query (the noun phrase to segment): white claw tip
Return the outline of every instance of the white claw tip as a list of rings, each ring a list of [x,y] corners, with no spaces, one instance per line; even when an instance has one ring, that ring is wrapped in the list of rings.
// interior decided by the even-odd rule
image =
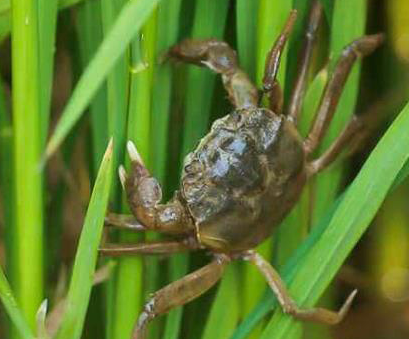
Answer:
[[[127,148],[129,156],[131,160],[143,164],[143,161],[134,143],[130,140],[127,143]]]
[[[352,301],[355,297],[358,292],[358,289],[354,289],[351,293],[348,299],[352,302]]]
[[[121,184],[123,189],[125,189],[125,185],[127,174],[126,176],[126,171],[123,165],[120,165],[118,171],[119,176]]]
[[[44,319],[45,319],[45,316],[47,312],[48,304],[48,300],[46,299],[44,299],[39,308],[37,312],[37,315]]]

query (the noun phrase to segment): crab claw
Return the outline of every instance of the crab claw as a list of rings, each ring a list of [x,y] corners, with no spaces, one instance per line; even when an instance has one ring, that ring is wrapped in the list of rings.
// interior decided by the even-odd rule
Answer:
[[[124,188],[125,190],[125,185],[127,178],[127,176],[126,171],[123,165],[120,165],[118,169],[118,173],[123,190]]]
[[[348,312],[356,295],[358,291],[357,289],[354,289],[345,301],[338,313],[338,318],[336,322],[337,323],[341,322],[345,317],[345,316]]]
[[[141,164],[142,165],[144,165],[142,158],[137,150],[137,149],[134,143],[130,140],[128,140],[127,144],[127,148],[129,156],[132,162],[137,162]]]

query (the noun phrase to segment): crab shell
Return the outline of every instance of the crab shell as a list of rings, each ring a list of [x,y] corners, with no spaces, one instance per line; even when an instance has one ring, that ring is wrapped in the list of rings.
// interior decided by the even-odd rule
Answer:
[[[271,234],[275,226],[279,224],[298,199],[306,180],[306,162],[301,138],[298,132],[285,116],[279,116],[265,108],[252,108],[233,111],[229,115],[214,122],[210,132],[203,138],[196,149],[186,157],[183,169],[181,195],[195,223],[197,237],[201,244],[215,251],[224,252],[233,252],[253,248]]]

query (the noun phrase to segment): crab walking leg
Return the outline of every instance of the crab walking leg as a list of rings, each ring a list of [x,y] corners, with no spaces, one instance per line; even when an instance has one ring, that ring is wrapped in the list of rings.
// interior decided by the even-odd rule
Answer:
[[[140,315],[133,332],[133,339],[145,339],[147,327],[148,323],[157,316],[165,313],[175,307],[183,305],[198,297],[212,287],[220,278],[230,260],[226,255],[216,255],[214,260],[209,264],[198,270],[170,284],[153,294],[153,296],[145,306],[143,311]]]
[[[291,32],[295,22],[297,14],[297,10],[292,10],[283,29],[281,33],[276,40],[273,46],[267,55],[266,59],[264,76],[263,81],[263,92],[268,94],[270,105],[270,109],[274,112],[278,114],[282,114],[283,99],[283,95],[281,87],[276,79],[278,72],[280,63],[281,55],[285,47],[288,37]]]
[[[303,45],[300,57],[299,67],[293,90],[291,94],[290,103],[288,109],[288,119],[295,123],[296,123],[301,107],[305,92],[307,76],[313,49],[316,39],[316,35],[322,15],[322,6],[320,0],[315,0],[312,5],[309,17]]]
[[[191,63],[200,66],[206,66],[215,72],[221,74],[224,85],[228,93],[231,102],[237,108],[257,107],[258,101],[258,94],[257,89],[250,80],[247,75],[238,65],[236,52],[226,43],[215,39],[196,40],[190,39],[186,39],[171,48],[168,52],[169,56],[184,62]]]
[[[171,254],[183,252],[189,250],[195,250],[200,249],[199,244],[192,238],[188,238],[178,241],[164,241],[150,242],[134,244],[107,244],[100,248],[99,251],[102,255],[111,256],[136,255],[141,254],[150,254],[154,255]]]
[[[358,136],[358,132],[362,130],[364,125],[361,119],[354,115],[347,125],[336,139],[324,153],[318,158],[308,163],[307,168],[308,175],[311,176],[319,172],[324,169],[332,163],[342,151],[346,145],[352,143],[354,137]]]
[[[382,42],[384,38],[382,34],[363,36],[345,47],[326,86],[313,124],[306,139],[304,141],[304,147],[307,154],[312,153],[316,148],[322,139],[334,114],[340,97],[348,76],[356,60],[360,57],[366,56],[375,50]]]
[[[241,257],[245,260],[249,261],[258,267],[258,268],[265,277],[269,285],[275,294],[284,312],[290,314],[299,319],[313,321],[333,325],[342,321],[348,311],[357,292],[357,290],[353,291],[346,300],[338,312],[336,312],[322,308],[316,308],[302,309],[298,307],[293,299],[289,295],[284,283],[278,273],[268,262],[257,253],[252,251],[248,251]]]
[[[106,217],[105,218],[105,226],[112,227],[110,226],[114,227],[126,229],[132,231],[144,231],[148,230],[148,228],[137,221],[135,217],[132,215],[124,214],[108,213]]]
[[[121,182],[126,192],[128,203],[137,220],[147,229],[172,234],[186,234],[195,229],[191,219],[187,214],[177,194],[170,201],[165,204],[160,204],[162,197],[162,190],[157,180],[149,174],[134,144],[129,140],[127,146],[129,155],[131,159],[131,171],[129,175],[125,172],[122,166],[119,171]]]

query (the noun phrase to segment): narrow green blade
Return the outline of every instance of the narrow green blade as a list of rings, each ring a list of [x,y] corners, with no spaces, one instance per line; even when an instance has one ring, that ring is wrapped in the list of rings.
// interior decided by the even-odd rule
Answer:
[[[409,158],[409,135],[407,131],[409,124],[409,105],[407,105],[386,133],[368,159],[357,177],[349,188],[345,196],[332,217],[325,231],[303,260],[289,288],[290,293],[300,306],[310,307],[315,303],[325,290],[348,255],[369,225],[403,166]],[[301,323],[279,311],[274,316],[263,334],[262,338],[298,338]]]
[[[0,267],[0,298],[6,311],[12,322],[16,328],[21,337],[25,339],[32,339],[34,336],[31,331],[30,327],[26,321],[22,311],[17,304],[16,300],[11,289],[2,269]]]
[[[100,168],[91,197],[80,238],[76,255],[73,271],[61,326],[56,337],[58,339],[73,339],[80,338],[82,331],[91,291],[98,253],[98,249],[103,228],[105,214],[107,207],[112,175],[112,151],[113,145],[111,139],[101,164]]]
[[[141,0],[139,1],[130,1],[126,3],[106,38],[102,43],[95,56],[81,77],[67,105],[64,110],[61,118],[48,144],[46,151],[46,157],[49,157],[57,148],[81,116],[99,87],[119,58],[124,52],[131,40],[138,31],[149,16],[160,0]]]

